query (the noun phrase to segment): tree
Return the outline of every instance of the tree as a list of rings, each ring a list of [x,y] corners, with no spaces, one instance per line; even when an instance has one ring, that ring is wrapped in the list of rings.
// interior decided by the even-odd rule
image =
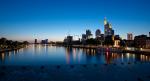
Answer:
[[[2,37],[0,40],[0,44],[5,45],[7,40],[6,38]]]
[[[23,41],[23,45],[24,44],[26,45],[30,43],[27,41]]]
[[[88,44],[93,44],[91,45],[97,44],[97,41],[95,39],[91,38],[92,39],[87,39],[86,42]]]
[[[126,45],[126,44],[124,40],[121,40],[120,42],[120,46],[123,47],[127,46]]]

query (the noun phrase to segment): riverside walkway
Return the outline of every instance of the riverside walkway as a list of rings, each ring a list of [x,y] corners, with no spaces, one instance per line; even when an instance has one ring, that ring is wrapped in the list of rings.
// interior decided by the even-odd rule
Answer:
[[[142,54],[140,53],[146,54],[150,54],[150,49],[142,49],[141,51],[141,48],[136,48],[133,50],[128,49],[121,47],[112,47],[102,46],[88,45],[73,45],[70,47],[77,48],[90,49],[95,49],[99,51],[103,51],[116,52],[120,52],[131,53],[135,53]]]
[[[111,64],[85,64],[67,65],[47,65],[31,66],[26,65],[20,66],[15,65],[13,66],[0,66],[0,81],[150,81],[150,63],[134,62],[136,63],[129,63]]]

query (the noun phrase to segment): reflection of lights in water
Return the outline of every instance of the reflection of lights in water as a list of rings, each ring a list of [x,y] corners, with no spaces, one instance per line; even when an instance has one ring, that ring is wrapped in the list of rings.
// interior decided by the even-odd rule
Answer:
[[[145,61],[145,55],[143,55],[143,61]]]
[[[107,58],[108,56],[108,52],[106,52]]]
[[[146,61],[149,61],[147,59],[147,55],[146,57]]]
[[[41,46],[43,45],[37,45],[35,44],[33,48],[35,48],[33,50],[34,54],[40,54],[42,49],[43,48],[45,49],[43,50],[46,50],[45,46],[43,47]]]
[[[73,54],[76,54],[76,50],[77,49],[73,48]]]
[[[46,52],[46,45],[44,43],[44,47],[42,48],[44,48],[44,52]]]
[[[114,53],[112,53],[112,57],[114,57]]]
[[[67,47],[66,50],[66,61],[68,65],[70,62],[70,55]]]
[[[108,48],[106,48],[106,51],[108,51]]]
[[[147,61],[147,56],[143,55],[140,55],[141,61]]]
[[[73,48],[73,56],[74,62],[76,59],[76,50],[77,49]]]
[[[41,50],[41,46],[38,46],[38,51],[40,54]]]
[[[87,49],[87,53],[89,54],[89,49]]]
[[[150,60],[149,56],[143,55],[141,53],[140,57],[141,61],[150,61]]]
[[[121,55],[122,61],[123,62],[124,57],[122,53]]]
[[[80,54],[78,54],[78,61],[80,64]]]
[[[45,43],[44,47],[45,53],[47,50],[47,45]]]
[[[8,52],[8,56],[10,57],[11,53],[12,52]]]
[[[135,54],[132,54],[133,58],[134,60],[135,58]]]
[[[23,52],[23,48],[22,48],[18,50],[20,51],[19,52],[23,53],[21,52]]]
[[[106,60],[107,64],[109,61],[108,51],[107,53],[106,51]]]
[[[143,56],[141,54],[140,57],[141,61],[143,61]]]
[[[15,56],[16,53],[16,50],[13,51]]]
[[[4,60],[5,56],[4,57],[4,53],[0,54],[2,55],[2,60]]]
[[[32,46],[32,51],[35,51],[36,47],[36,45],[34,43]]]
[[[129,62],[130,53],[127,53],[127,58]]]

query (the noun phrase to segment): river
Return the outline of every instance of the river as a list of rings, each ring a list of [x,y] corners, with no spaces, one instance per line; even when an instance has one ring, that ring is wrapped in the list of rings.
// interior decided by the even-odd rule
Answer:
[[[124,53],[120,53],[104,52],[97,53],[96,50],[92,49],[87,49],[75,48],[71,48],[61,47],[49,45],[36,45],[32,44],[24,48],[14,51],[7,52],[3,53],[0,54],[0,65],[50,65],[67,64],[101,64],[120,63],[126,63],[143,62],[150,62],[150,57],[149,55],[139,54]]]

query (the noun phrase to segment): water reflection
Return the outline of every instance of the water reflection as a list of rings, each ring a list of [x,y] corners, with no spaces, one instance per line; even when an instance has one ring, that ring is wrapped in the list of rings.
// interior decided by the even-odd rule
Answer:
[[[82,57],[80,56],[82,58],[82,62],[85,56],[86,60],[85,58],[87,64],[88,63],[105,63],[109,64],[114,63],[121,63],[136,62],[150,62],[150,56],[148,55],[137,54],[125,53],[117,53],[107,52],[103,52],[97,53],[97,50],[95,49],[79,49],[83,52],[80,54],[84,54]],[[71,63],[72,61],[71,62],[72,58],[74,60],[78,60],[78,59],[81,60],[78,58],[77,57],[77,55],[80,55],[76,52],[80,52],[76,49],[78,48],[66,48],[66,56],[67,64]]]
[[[36,44],[38,45],[30,45],[24,48],[17,50],[16,50],[9,52],[0,53],[0,64],[7,64],[20,63],[20,64],[24,63],[28,63],[33,64],[31,63],[40,64],[75,64],[91,64],[96,63],[101,64],[108,63],[106,64],[114,63],[137,62],[150,62],[150,56],[148,55],[140,54],[122,53],[102,52],[104,51],[99,52],[98,53],[96,49],[83,49],[67,47],[60,47],[48,45],[40,45]]]
[[[80,55],[80,49],[77,48],[65,47],[66,58],[66,62],[67,64],[76,63],[80,63],[81,56]]]
[[[0,60],[1,64],[5,64],[5,60],[11,61],[10,60],[12,55],[16,55],[19,51],[20,50],[15,50],[13,51],[12,51],[0,53]]]
[[[96,52],[96,50],[94,49],[82,49],[83,53],[86,53],[84,54],[95,56]]]
[[[33,44],[33,50],[31,51],[35,52],[32,54],[42,54],[44,51],[44,53],[48,53],[49,49],[48,50],[49,46],[50,45],[44,44],[39,45],[41,44]]]

